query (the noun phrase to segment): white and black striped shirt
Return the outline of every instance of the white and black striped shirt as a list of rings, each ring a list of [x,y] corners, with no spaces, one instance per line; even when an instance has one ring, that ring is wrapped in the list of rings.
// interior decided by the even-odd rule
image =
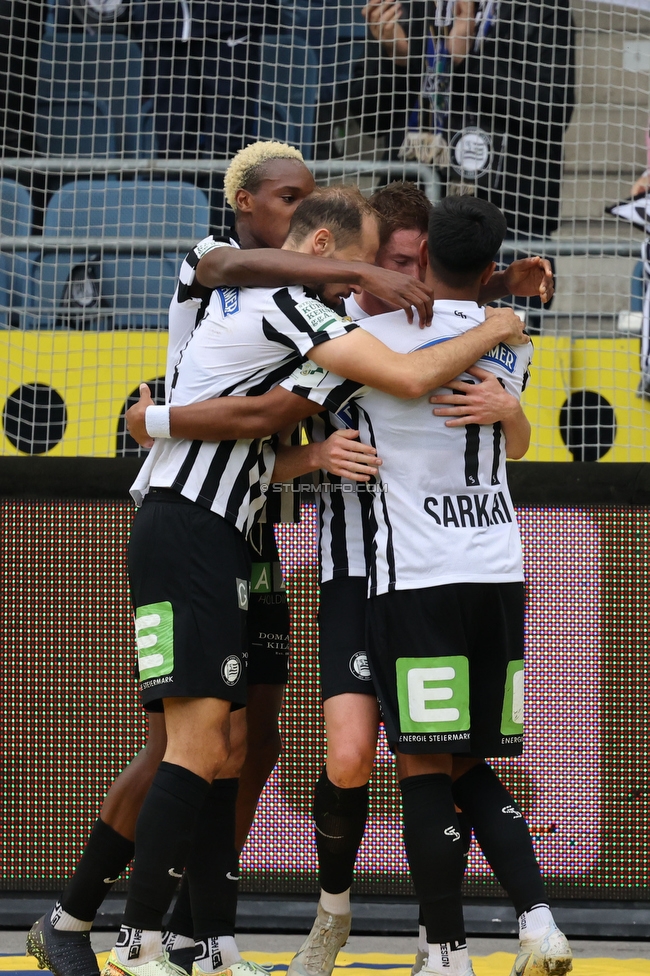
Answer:
[[[374,595],[398,589],[420,588],[456,582],[502,582],[523,580],[519,533],[507,484],[505,466],[505,439],[499,423],[486,426],[446,427],[444,418],[433,416],[429,397],[406,401],[369,389],[338,413],[346,426],[359,429],[362,442],[373,444],[383,461],[380,478],[356,498],[369,521],[363,530],[369,569],[369,594]],[[416,322],[410,324],[402,311],[365,319],[361,325],[397,352],[408,352],[450,339],[483,321],[485,312],[472,302],[435,302],[432,328],[423,333]],[[532,347],[499,345],[479,360],[480,366],[497,374],[509,393],[519,396],[526,380]],[[319,376],[312,399],[335,406],[336,379]],[[305,389],[308,364],[304,364],[302,385]],[[340,388],[349,391],[348,381],[339,381]],[[371,505],[364,504],[364,497],[373,500]],[[297,372],[289,382],[298,382]]]
[[[213,290],[204,313],[182,345],[174,338],[177,361],[170,370],[168,402],[173,405],[184,405],[219,396],[261,394],[272,388],[303,360],[311,348],[331,338],[339,337],[356,328],[355,324],[342,318],[299,287],[278,289],[220,287]],[[215,443],[170,439],[156,441],[132,488],[132,494],[138,505],[150,487],[169,487],[225,518],[243,532],[248,532],[264,505],[265,495],[274,464],[273,438],[225,441]],[[184,293],[185,282],[182,276],[175,299],[182,306],[188,301],[198,317],[202,304]]]

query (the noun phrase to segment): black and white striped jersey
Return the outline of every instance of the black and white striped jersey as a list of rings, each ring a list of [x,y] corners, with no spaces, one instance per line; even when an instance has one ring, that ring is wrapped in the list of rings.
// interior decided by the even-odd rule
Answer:
[[[195,280],[196,268],[201,258],[214,248],[230,246],[238,248],[239,242],[233,230],[232,235],[221,237],[214,235],[208,236],[198,243],[187,255],[182,262],[176,289],[170,305],[169,314],[169,328],[165,382],[166,400],[170,402],[171,385],[174,377],[174,371],[184,348],[196,327],[202,319],[208,304],[207,298],[194,298],[190,293],[190,289]]]
[[[183,405],[225,395],[254,395],[266,392],[289,374],[315,345],[345,335],[357,325],[342,318],[300,287],[278,289],[219,287],[213,290],[203,315],[180,351],[170,376],[168,403],[172,405]],[[150,487],[169,487],[225,518],[243,532],[248,532],[262,507],[274,463],[272,438],[211,443],[174,439],[162,439],[155,442],[132,488],[132,494],[138,505]]]
[[[428,396],[408,402],[366,387],[338,416],[346,426],[359,429],[361,440],[374,445],[383,461],[380,477],[364,491],[373,503],[362,507],[370,523],[363,529],[368,562],[370,595],[457,582],[503,582],[523,580],[519,533],[506,479],[504,436],[499,423],[487,426],[447,427],[444,418],[434,416]],[[406,353],[451,339],[484,321],[484,312],[473,302],[436,301],[432,326],[423,332],[416,322],[410,324],[402,311],[364,319],[361,325],[394,350]],[[532,350],[531,345],[511,347],[501,343],[479,360],[480,366],[497,374],[507,391],[519,397],[525,384]],[[312,400],[335,403],[337,378],[319,376]],[[347,381],[339,380],[339,389],[350,390]],[[304,389],[308,365],[302,367]],[[473,378],[463,373],[463,378],[473,383]]]

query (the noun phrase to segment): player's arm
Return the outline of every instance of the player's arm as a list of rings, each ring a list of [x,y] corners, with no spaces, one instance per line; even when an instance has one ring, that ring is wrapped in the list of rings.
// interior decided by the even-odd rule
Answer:
[[[244,250],[232,247],[215,247],[198,260],[192,293],[194,297],[202,297],[213,289],[222,285],[246,287],[281,287],[293,285],[304,285],[316,289],[323,284],[334,283],[348,284],[358,292],[365,290],[389,303],[406,311],[410,322],[413,316],[412,307],[416,309],[422,325],[429,324],[432,317],[432,295],[430,289],[419,281],[398,272],[382,269],[360,262],[346,262],[289,251],[269,248]]]
[[[488,281],[486,285],[482,286],[479,297],[479,304],[484,304],[510,296],[525,297],[540,297],[543,303],[548,303],[554,295],[554,280],[552,268],[549,261],[538,256],[513,261],[503,272],[495,272]]]
[[[318,365],[338,375],[404,399],[418,398],[435,388],[445,385],[501,342],[517,345],[525,344],[529,341],[522,322],[511,309],[486,309],[487,318],[485,322],[452,339],[405,354],[393,351],[369,333],[358,327],[348,334],[316,345],[309,352],[310,359]]]
[[[149,448],[153,445],[153,436],[160,436],[207,441],[246,439],[268,436],[309,416],[322,411],[322,404],[306,399],[279,386],[260,396],[235,396],[215,398],[184,406],[158,407],[154,406],[149,387],[143,382],[140,386],[140,399],[126,412],[126,424],[129,432],[139,445]]]
[[[458,380],[454,380],[445,384],[451,393],[434,395],[429,400],[436,405],[433,412],[436,416],[447,417],[446,426],[452,427],[473,424],[485,425],[500,422],[506,439],[506,457],[513,459],[519,459],[524,456],[528,449],[530,441],[530,424],[517,397],[506,391],[495,374],[474,365],[465,371],[478,379],[479,383],[471,383]]]
[[[359,432],[355,430],[345,429],[336,431],[324,441],[298,446],[281,443],[276,454],[276,459],[272,477],[272,482],[285,482],[314,471],[322,470],[359,482],[368,482],[371,476],[376,475],[382,462],[376,456],[376,449],[357,440]]]

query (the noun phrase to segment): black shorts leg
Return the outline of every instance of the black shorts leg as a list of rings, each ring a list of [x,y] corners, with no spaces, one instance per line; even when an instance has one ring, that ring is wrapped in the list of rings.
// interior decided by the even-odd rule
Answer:
[[[454,753],[479,757],[520,755],[523,741],[523,642],[524,592],[522,583],[461,583],[429,588],[398,591],[370,599],[368,609],[369,659],[391,747],[407,753]]]
[[[142,701],[147,707],[166,697],[215,697],[243,706],[246,700],[246,676],[244,663],[250,567],[245,541],[241,533],[221,517],[191,502],[151,500],[139,510],[134,521],[129,548],[129,569],[135,617]]]
[[[325,582],[320,587],[319,636],[319,654],[322,696],[323,700],[347,693],[376,695],[368,663],[365,629],[366,624],[367,584],[365,577],[346,577]]]

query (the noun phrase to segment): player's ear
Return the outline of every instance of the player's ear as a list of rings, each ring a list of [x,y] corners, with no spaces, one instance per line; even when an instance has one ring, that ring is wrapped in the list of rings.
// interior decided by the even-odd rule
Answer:
[[[327,228],[319,228],[312,236],[312,245],[313,253],[318,256],[327,256],[335,249],[333,236]]]
[[[480,285],[486,285],[489,281],[495,271],[497,266],[495,262],[491,262],[482,274],[480,280]]]
[[[418,256],[420,268],[426,269],[428,265],[428,243],[426,239],[421,242],[419,249],[419,254]]]
[[[250,213],[253,208],[253,196],[247,189],[239,188],[235,194],[235,201],[238,213]]]

